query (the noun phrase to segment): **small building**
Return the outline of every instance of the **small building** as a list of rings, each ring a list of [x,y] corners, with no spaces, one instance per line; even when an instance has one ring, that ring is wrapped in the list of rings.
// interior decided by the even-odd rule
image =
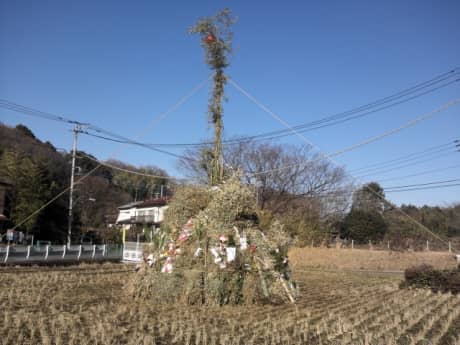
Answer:
[[[136,240],[136,237],[141,234],[144,236],[144,239],[150,241],[153,235],[160,226],[164,219],[164,213],[168,207],[168,198],[158,198],[142,201],[134,202],[118,207],[119,212],[115,223],[122,226],[123,232],[123,241],[125,241],[127,236],[132,240]]]

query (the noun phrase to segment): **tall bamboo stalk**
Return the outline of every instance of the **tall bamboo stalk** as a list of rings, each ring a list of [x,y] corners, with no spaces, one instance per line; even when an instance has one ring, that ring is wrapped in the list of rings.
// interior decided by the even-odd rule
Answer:
[[[210,167],[208,173],[210,185],[216,185],[222,183],[224,176],[224,171],[222,151],[223,113],[222,101],[224,96],[224,88],[226,81],[224,70],[228,65],[227,55],[231,53],[231,48],[232,34],[229,27],[235,22],[235,18],[231,18],[231,13],[229,9],[225,9],[212,17],[206,17],[199,20],[189,31],[192,33],[198,33],[201,37],[201,44],[205,51],[206,57],[206,63],[215,71],[213,79],[213,87],[208,107],[208,113],[210,120],[214,127],[214,138],[213,142],[214,146],[211,155]]]

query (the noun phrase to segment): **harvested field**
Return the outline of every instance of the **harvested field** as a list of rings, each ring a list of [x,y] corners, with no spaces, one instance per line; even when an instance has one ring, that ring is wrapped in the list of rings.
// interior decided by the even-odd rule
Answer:
[[[316,248],[294,248],[290,250],[289,255],[290,261],[294,268],[301,269],[308,268],[335,269],[360,270],[403,271],[412,266],[417,266],[421,264],[427,264],[439,269],[451,269],[457,266],[455,254],[446,252],[410,252],[356,249]]]
[[[128,299],[124,294],[123,286],[135,273],[124,265],[106,264],[68,267],[64,270],[48,268],[18,268],[2,269],[0,276],[0,344],[419,344],[460,344],[460,296],[435,294],[426,290],[399,290],[398,285],[403,276],[364,273],[304,271],[295,274],[301,294],[297,304],[210,307],[190,306],[158,306]]]

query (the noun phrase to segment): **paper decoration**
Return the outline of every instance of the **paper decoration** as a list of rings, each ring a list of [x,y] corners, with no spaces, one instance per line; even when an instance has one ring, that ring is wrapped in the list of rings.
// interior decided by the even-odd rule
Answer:
[[[154,258],[153,254],[150,254],[147,258],[147,260],[146,260],[149,267],[152,267],[155,262],[155,258]]]
[[[179,235],[178,240],[179,241],[184,241],[188,240],[188,239],[191,235],[189,231],[187,230],[185,230]]]
[[[234,261],[236,257],[236,248],[234,247],[228,247],[226,248],[227,262],[229,263]]]
[[[248,245],[247,244],[247,238],[245,237],[240,237],[240,250],[244,251],[245,250],[246,250]]]
[[[191,217],[183,227],[182,229],[185,231],[189,231],[192,230],[194,226],[194,222],[192,218]]]
[[[210,249],[212,256],[213,254],[214,260],[214,261],[216,264],[222,261],[222,260],[219,254],[218,248],[212,248]]]
[[[198,257],[202,254],[200,253],[204,250],[202,248],[198,247],[194,253],[195,258],[196,257]]]

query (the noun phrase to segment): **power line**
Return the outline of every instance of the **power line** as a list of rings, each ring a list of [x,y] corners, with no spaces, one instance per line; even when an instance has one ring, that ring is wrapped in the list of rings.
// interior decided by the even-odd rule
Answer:
[[[339,150],[332,153],[326,154],[323,153],[319,159],[329,159],[348,152],[352,151],[361,147],[377,141],[415,125],[422,121],[424,121],[449,108],[455,105],[460,102],[460,98],[452,100],[433,110],[427,113],[423,114],[408,122],[400,126],[385,132],[373,137],[367,139],[361,142],[344,148]],[[252,175],[261,175],[274,172],[279,171],[303,164],[304,163],[297,163],[295,164],[285,165],[285,166],[278,168],[255,173]],[[300,134],[299,134],[303,141],[306,141],[309,146],[315,147],[314,145]]]
[[[191,92],[187,94],[183,97],[170,108],[166,111],[162,113],[155,117],[156,123],[152,122],[147,126],[145,130],[150,129],[159,122],[185,102],[189,98],[200,89],[209,78],[204,81],[198,84]],[[26,222],[35,215],[37,214],[71,189],[71,185],[63,190],[29,215],[20,221],[19,220],[13,228],[13,231]],[[92,174],[102,166],[101,163],[81,177],[76,183],[81,182]],[[84,125],[78,122],[77,125]],[[66,120],[58,120],[61,121],[68,121]],[[115,156],[116,152],[115,153],[111,156]]]
[[[369,139],[361,143],[350,146],[334,153],[334,155],[341,154],[378,140],[382,138],[414,125],[433,116],[438,113],[460,102],[460,98],[457,98],[428,113],[424,114],[409,122],[399,127]],[[304,136],[293,128],[285,121],[272,111],[269,109],[248,92],[242,88],[231,79],[228,81],[243,94],[268,114],[289,129],[311,147],[317,147]],[[384,202],[397,209],[402,214],[434,237],[438,239],[442,242],[446,243],[448,242],[420,222],[415,219],[401,209],[392,204],[390,201],[386,200],[384,196],[372,188],[368,186],[368,190],[379,198]],[[332,154],[326,155],[320,151],[322,156],[327,159],[333,156]],[[354,181],[358,178],[352,177]],[[331,160],[334,164],[338,164],[332,160]],[[274,171],[275,169],[270,170]]]
[[[385,193],[390,193],[403,192],[412,191],[427,190],[444,188],[458,186],[460,186],[460,183],[455,183],[457,184],[452,184],[436,186],[424,187],[417,188],[401,189],[385,191]]]
[[[64,123],[75,124],[83,126],[89,130],[108,135],[119,140],[120,143],[136,143],[136,145],[143,146],[151,149],[150,145],[137,142],[116,133],[110,131],[89,123],[85,123],[62,116],[39,110],[12,102],[4,99],[0,99],[0,108],[11,110],[28,115],[45,119]],[[171,107],[164,112],[158,115],[155,119],[157,122],[161,120],[166,116],[175,111],[206,84],[210,78],[209,77],[197,84],[190,92],[185,95]],[[180,158],[182,157],[166,151],[158,149],[154,149],[154,150],[158,152],[175,156]],[[102,138],[106,140],[110,138]],[[153,122],[150,126],[155,124]],[[146,131],[149,127],[147,125]]]
[[[128,139],[116,139],[99,135],[90,133],[86,131],[82,132],[81,133],[83,134],[108,141],[120,143],[125,144],[129,144],[142,147],[161,153],[178,158],[185,159],[190,159],[190,158],[180,155],[164,150],[160,149],[150,146],[147,144]]]
[[[437,181],[432,182],[416,184],[406,185],[389,187],[385,187],[384,190],[386,191],[392,189],[396,189],[407,188],[423,186],[438,184],[441,184],[455,182],[460,181],[460,179],[453,179],[449,180]]]
[[[433,157],[423,159],[415,160],[415,162],[409,162],[411,163],[403,162],[408,164],[405,164],[394,166],[388,169],[377,171],[367,173],[362,175],[358,175],[360,179],[361,178],[362,178],[379,174],[385,174],[393,171],[403,169],[401,168],[411,167],[424,163],[442,158],[456,153],[456,151],[452,151],[441,155],[437,155]],[[410,161],[409,159],[408,162]]]
[[[168,176],[150,174],[123,168],[110,164],[106,162],[103,162],[89,155],[83,154],[82,155],[81,153],[76,155],[80,158],[84,158],[89,159],[99,164],[99,165],[107,167],[116,170],[128,173],[146,177],[165,179],[181,180],[183,179],[180,179]]]
[[[51,114],[53,113],[46,112],[25,106],[3,99],[0,99],[0,107],[6,109],[11,110],[22,113],[32,116],[54,121],[66,123],[73,124],[88,126],[89,124],[74,120],[61,115]]]
[[[291,127],[301,133],[311,130],[318,129],[333,125],[374,113],[392,106],[403,103],[456,82],[460,81],[460,78],[455,79],[429,90],[406,99],[371,111],[366,111],[373,108],[401,98],[422,90],[459,75],[460,68],[458,67],[426,81],[391,95],[366,104],[347,111],[342,112],[311,122]],[[87,125],[89,129],[118,139],[120,143],[125,143],[132,144],[132,140],[97,126],[68,118],[64,116],[42,111],[21,105],[4,99],[0,99],[0,107],[7,109],[50,120],[73,124]],[[264,140],[270,140],[280,138],[292,134],[291,130],[285,129],[251,136],[246,136],[235,139],[224,140],[223,143],[227,145],[237,144],[242,142]],[[200,147],[212,144],[209,142],[203,142],[199,143],[174,143],[170,144],[152,143],[137,143],[136,145],[148,147],[182,147],[195,146]],[[368,112],[351,117],[348,116],[364,112]],[[196,89],[200,89],[203,85],[199,84]],[[176,107],[180,106],[183,102],[179,102]],[[184,102],[189,96],[184,96]],[[192,90],[193,93],[198,90]]]
[[[399,180],[407,178],[412,177],[430,174],[433,173],[447,170],[455,168],[460,167],[460,164],[459,164],[451,166],[437,169],[434,169],[418,173],[408,175],[397,177],[390,178],[384,179],[379,179],[379,182],[385,182],[395,180]]]
[[[318,120],[291,127],[301,133],[334,125],[365,116],[409,101],[448,86],[456,82],[460,81],[460,77],[449,81],[460,74],[460,68],[455,68],[438,76],[409,88],[388,96],[350,110],[331,115]],[[224,140],[222,144],[231,145],[249,141],[270,140],[288,136],[294,134],[288,129],[283,129],[257,135],[245,136],[239,138]],[[213,142],[203,142],[199,143],[176,143],[166,144],[155,143],[148,144],[153,146],[184,147],[199,147],[211,144]],[[405,99],[393,103],[393,101],[420,91],[424,89],[435,85],[445,80],[449,80],[448,82],[417,94]],[[378,107],[380,108],[370,110],[370,109]]]
[[[401,161],[406,162],[408,158],[412,157],[419,158],[418,156],[425,156],[426,152],[432,154],[434,150],[436,154],[437,153],[449,149],[455,148],[455,141],[451,141],[451,142],[439,145],[434,146],[421,151],[419,151],[402,156],[389,160],[369,165],[359,168],[350,170],[350,173],[355,173],[364,171],[369,170],[379,169],[388,165],[392,165]]]
[[[90,130],[92,130],[98,133],[103,133],[112,137],[112,138],[90,133],[87,131],[79,131],[81,133],[109,141],[140,146],[164,154],[178,158],[184,159],[187,157],[164,150],[156,148],[150,145],[133,140],[89,123],[83,123],[66,117],[45,112],[11,102],[7,100],[0,99],[0,107],[11,110],[46,119],[65,123],[81,125]],[[182,105],[187,100],[206,84],[205,83],[210,79],[208,77],[207,79],[201,82],[196,86],[187,94],[166,111],[158,116],[155,120],[159,121],[167,115],[174,111]]]
[[[300,125],[303,126],[297,129],[298,126],[292,127],[301,133],[304,133],[315,130],[340,124],[345,122],[363,117],[389,108],[406,102],[419,97],[426,94],[434,91],[442,87],[444,87],[456,82],[460,81],[460,79],[457,79],[442,86],[428,91],[412,97],[405,100],[401,101],[382,107],[356,115],[349,117],[347,117],[332,121],[325,121],[327,122],[322,124],[318,124]],[[285,131],[281,134],[267,137],[256,138],[252,139],[256,141],[261,140],[268,140],[277,139],[288,136],[294,135]]]

